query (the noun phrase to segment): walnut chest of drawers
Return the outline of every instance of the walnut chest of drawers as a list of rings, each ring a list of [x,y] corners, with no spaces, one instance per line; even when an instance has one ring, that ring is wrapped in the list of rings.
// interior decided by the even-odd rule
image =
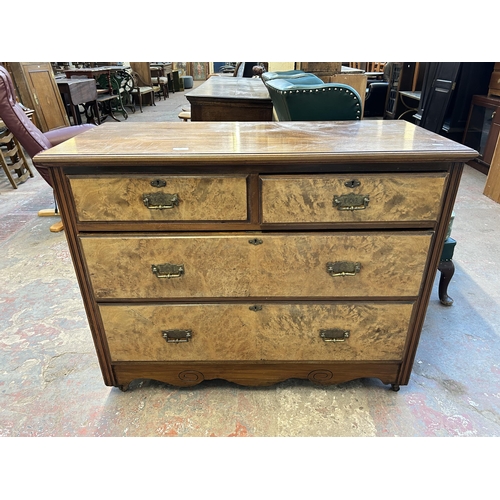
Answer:
[[[355,122],[107,123],[34,157],[36,164],[49,167],[105,384],[126,389],[133,379],[153,379],[180,386],[194,385],[208,379],[220,378],[246,385],[267,385],[290,378],[302,378],[325,384],[373,376],[396,389],[408,382],[464,162],[478,155],[473,150],[403,121],[363,121]]]

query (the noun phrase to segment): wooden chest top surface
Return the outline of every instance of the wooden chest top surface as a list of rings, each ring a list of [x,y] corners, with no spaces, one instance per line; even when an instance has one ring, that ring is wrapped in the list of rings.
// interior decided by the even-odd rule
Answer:
[[[259,79],[236,77],[217,77],[210,78],[193,90],[186,94],[187,99],[196,98],[210,99],[210,98],[262,100],[271,101],[268,91],[264,83]]]
[[[200,161],[207,165],[258,163],[276,164],[304,162],[327,163],[365,163],[410,161],[439,162],[443,161],[464,162],[476,157],[478,153],[471,148],[445,138],[405,121],[364,120],[344,122],[210,122],[108,123],[101,125],[37,155],[34,160],[37,165],[51,167],[80,165],[119,166],[143,164],[188,163]]]

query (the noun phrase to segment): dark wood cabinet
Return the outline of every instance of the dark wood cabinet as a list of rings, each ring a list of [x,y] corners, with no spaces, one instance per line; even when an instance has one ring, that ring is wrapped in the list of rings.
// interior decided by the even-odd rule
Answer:
[[[500,130],[500,97],[486,96],[477,95],[472,97],[472,102],[462,143],[476,150],[481,154],[470,164],[478,170],[484,173],[488,172],[492,160]]]
[[[427,63],[422,90],[421,98],[416,123],[424,128],[456,141],[462,141],[467,122],[472,99],[474,95],[484,95],[488,93],[488,87],[492,74],[494,63],[481,62],[467,63],[447,62],[434,63]]]

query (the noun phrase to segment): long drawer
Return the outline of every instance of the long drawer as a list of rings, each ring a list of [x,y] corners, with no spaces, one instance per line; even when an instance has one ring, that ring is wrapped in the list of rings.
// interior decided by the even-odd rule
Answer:
[[[241,303],[237,304],[99,305],[112,361],[277,361],[318,361],[325,360],[354,361],[401,360],[413,308],[413,303],[348,303],[312,304]]]
[[[277,233],[171,234],[160,236],[79,236],[96,300],[110,299],[262,297],[318,297],[331,298],[354,297],[416,297],[419,293],[433,232],[403,232],[351,233],[343,232]]]
[[[248,218],[247,201],[247,178],[244,174],[232,176],[183,176],[143,177],[139,176],[119,177],[106,176],[90,178],[86,177],[68,176],[79,222],[99,221],[242,221]]]
[[[334,175],[317,175],[313,176],[299,175],[261,175],[262,223],[283,223],[368,222],[407,222],[436,221],[439,213],[447,173],[434,174],[380,174],[374,175],[366,174],[346,176]]]

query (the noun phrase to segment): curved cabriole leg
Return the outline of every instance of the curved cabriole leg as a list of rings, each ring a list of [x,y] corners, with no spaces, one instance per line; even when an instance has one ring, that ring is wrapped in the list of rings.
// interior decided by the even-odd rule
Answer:
[[[439,284],[439,298],[441,303],[446,306],[451,306],[453,303],[453,299],[447,295],[448,286],[452,278],[455,271],[455,267],[452,260],[447,261],[441,261],[438,267],[438,269],[441,273]]]

